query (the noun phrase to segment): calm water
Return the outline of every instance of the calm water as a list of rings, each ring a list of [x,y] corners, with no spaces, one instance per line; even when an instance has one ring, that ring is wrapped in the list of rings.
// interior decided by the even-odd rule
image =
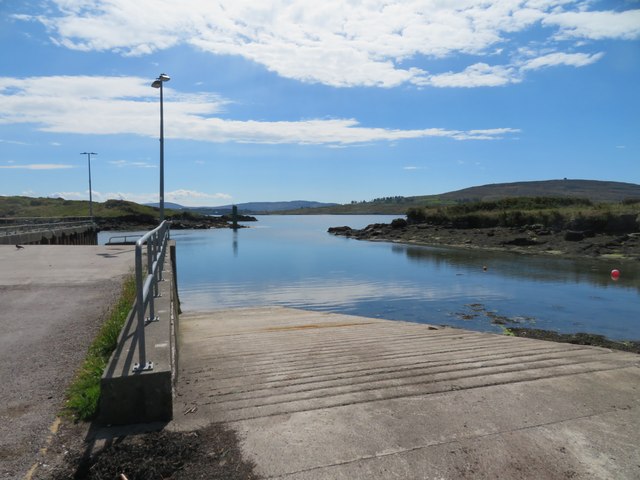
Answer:
[[[615,339],[640,339],[640,265],[598,261],[573,261],[556,258],[527,256],[358,241],[329,235],[326,231],[329,226],[348,225],[358,229],[370,223],[390,221],[395,216],[263,216],[249,228],[234,232],[228,229],[172,232],[172,238],[177,240],[178,280],[183,310],[203,310],[250,306],[274,305],[455,326],[482,331],[502,331],[500,324],[547,329],[563,332],[585,332],[602,334]],[[622,271],[620,280],[614,282],[608,276],[613,267]]]

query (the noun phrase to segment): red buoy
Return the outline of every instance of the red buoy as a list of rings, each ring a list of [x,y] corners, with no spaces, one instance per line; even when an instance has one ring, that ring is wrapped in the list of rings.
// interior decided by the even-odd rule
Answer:
[[[614,268],[611,272],[611,278],[614,280],[618,280],[620,276],[620,274],[619,270],[615,269]]]

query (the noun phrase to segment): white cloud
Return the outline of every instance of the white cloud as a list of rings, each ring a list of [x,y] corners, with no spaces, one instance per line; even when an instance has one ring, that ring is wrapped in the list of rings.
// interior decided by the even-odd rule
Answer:
[[[15,145],[29,145],[28,143],[20,141],[10,140],[0,139],[0,143],[3,143]]]
[[[438,86],[499,86],[517,81],[506,65],[501,72],[496,65],[489,71],[479,67],[484,61],[462,68],[463,73],[439,72],[426,73],[419,63],[425,59],[444,58],[460,55],[491,56],[497,53],[512,57],[521,43],[571,42],[577,38],[634,40],[640,37],[640,10],[612,11],[593,11],[591,2],[579,0],[461,0],[448,2],[416,0],[371,0],[364,2],[289,0],[221,0],[214,2],[199,0],[51,0],[58,7],[39,17],[15,15],[18,20],[37,20],[48,28],[54,41],[63,47],[84,51],[110,51],[130,56],[146,55],[178,45],[189,45],[215,55],[236,55],[257,63],[284,77],[339,87],[360,86],[392,87],[407,83]]]
[[[526,61],[520,69],[524,71],[529,70],[534,70],[561,65],[577,67],[589,65],[597,61],[603,57],[604,53],[587,54],[581,53],[567,53],[557,52],[545,55]]]
[[[485,63],[476,63],[459,72],[449,72],[433,75],[426,75],[414,79],[413,83],[420,85],[428,85],[434,87],[460,87],[469,88],[502,86],[512,83],[518,83],[522,81],[525,72],[549,67],[560,66],[584,67],[593,64],[603,57],[605,53],[601,52],[592,54],[580,53],[553,52],[535,57],[525,61],[521,61],[508,65],[489,65]],[[528,51],[526,55],[535,55],[536,52]]]
[[[155,91],[148,86],[148,80],[135,77],[82,77],[33,77],[24,79],[0,78],[0,101],[4,107],[0,112],[0,124],[31,123],[43,131],[63,133],[108,135],[131,134],[153,137],[158,135],[158,115]],[[500,128],[468,131],[433,128],[404,130],[361,126],[356,119],[315,119],[295,121],[278,121],[232,120],[211,116],[221,111],[221,106],[229,102],[214,95],[198,94],[186,95],[167,89],[165,96],[165,138],[223,143],[222,142],[277,144],[353,145],[369,142],[438,137],[460,140],[477,140],[498,139],[520,130],[513,128]],[[117,166],[147,166],[119,160]],[[51,85],[51,89],[43,89],[44,84]],[[91,88],[97,82],[102,88]]]
[[[559,38],[572,37],[585,38],[593,40],[608,39],[617,39],[632,40],[640,38],[640,9],[619,12],[611,11],[576,11],[555,13],[546,17],[543,22],[546,26],[560,26]]]
[[[108,163],[114,165],[119,168],[127,167],[144,168],[157,168],[157,165],[144,162],[133,162],[125,160],[117,160],[113,161],[109,161]]]
[[[209,193],[183,189],[165,192],[165,201],[179,203],[185,206],[202,206],[206,201],[221,200],[228,200],[232,198],[231,195],[224,193]],[[110,199],[121,199],[131,201],[142,204],[159,202],[158,193],[108,192],[92,191],[92,196],[95,202],[104,202]],[[89,190],[81,192],[74,191],[66,192],[56,192],[49,195],[52,197],[59,197],[70,200],[87,200],[89,197]]]
[[[68,200],[83,200],[89,198],[89,192],[88,190],[85,192],[56,192],[51,194],[46,197],[50,198],[62,198]],[[97,192],[93,192],[94,197],[96,196]]]
[[[436,87],[464,87],[468,88],[477,87],[492,87],[505,85],[511,83],[517,83],[521,81],[518,77],[515,68],[510,66],[491,66],[484,63],[478,63],[467,67],[463,72],[449,72],[436,75],[431,75],[416,83],[422,85],[422,84],[429,85]]]
[[[165,199],[188,206],[197,205],[202,205],[202,201],[209,200],[228,200],[232,198],[231,195],[224,193],[217,193],[211,194],[192,190],[180,189],[165,193]]]
[[[51,170],[66,169],[75,168],[71,165],[63,164],[28,164],[18,165],[13,164],[9,165],[0,165],[0,169],[14,169],[37,170]]]

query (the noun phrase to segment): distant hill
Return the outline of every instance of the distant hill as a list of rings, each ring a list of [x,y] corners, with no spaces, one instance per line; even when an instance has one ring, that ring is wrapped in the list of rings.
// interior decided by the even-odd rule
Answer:
[[[164,203],[165,209],[182,210],[190,208],[179,204],[171,202],[166,202]],[[159,208],[159,202],[155,202],[157,203],[146,203],[143,205],[148,206],[155,208]]]
[[[580,180],[564,180],[533,181],[483,185],[437,195],[437,197],[443,200],[463,201],[496,200],[507,197],[566,197],[584,198],[596,202],[618,202],[630,198],[640,198],[640,185],[628,183],[608,181]]]
[[[640,198],[640,185],[620,182],[588,180],[565,180],[556,180],[521,182],[483,185],[435,195],[415,196],[408,197],[398,196],[380,198],[365,202],[358,202],[330,207],[325,207],[281,212],[288,214],[405,214],[410,207],[423,207],[433,205],[448,205],[463,202],[496,200],[508,197],[571,197],[588,199],[594,203],[613,202],[619,202],[627,199]]]
[[[329,207],[339,205],[336,203],[326,203],[311,201],[296,200],[292,201],[270,202],[254,202],[240,203],[236,205],[240,213],[249,214],[270,213],[287,210],[294,210],[303,208],[308,209],[323,207]],[[229,205],[206,207],[188,207],[175,203],[165,202],[165,208],[181,210],[188,210],[203,214],[216,215],[230,214],[233,205]],[[147,204],[149,206],[158,207],[159,203]]]

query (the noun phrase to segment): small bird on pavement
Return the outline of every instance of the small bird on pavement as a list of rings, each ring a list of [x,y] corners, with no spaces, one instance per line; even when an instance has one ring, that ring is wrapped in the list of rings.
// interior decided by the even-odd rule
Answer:
[[[24,249],[24,246],[22,246],[17,244],[15,245],[17,249]]]

